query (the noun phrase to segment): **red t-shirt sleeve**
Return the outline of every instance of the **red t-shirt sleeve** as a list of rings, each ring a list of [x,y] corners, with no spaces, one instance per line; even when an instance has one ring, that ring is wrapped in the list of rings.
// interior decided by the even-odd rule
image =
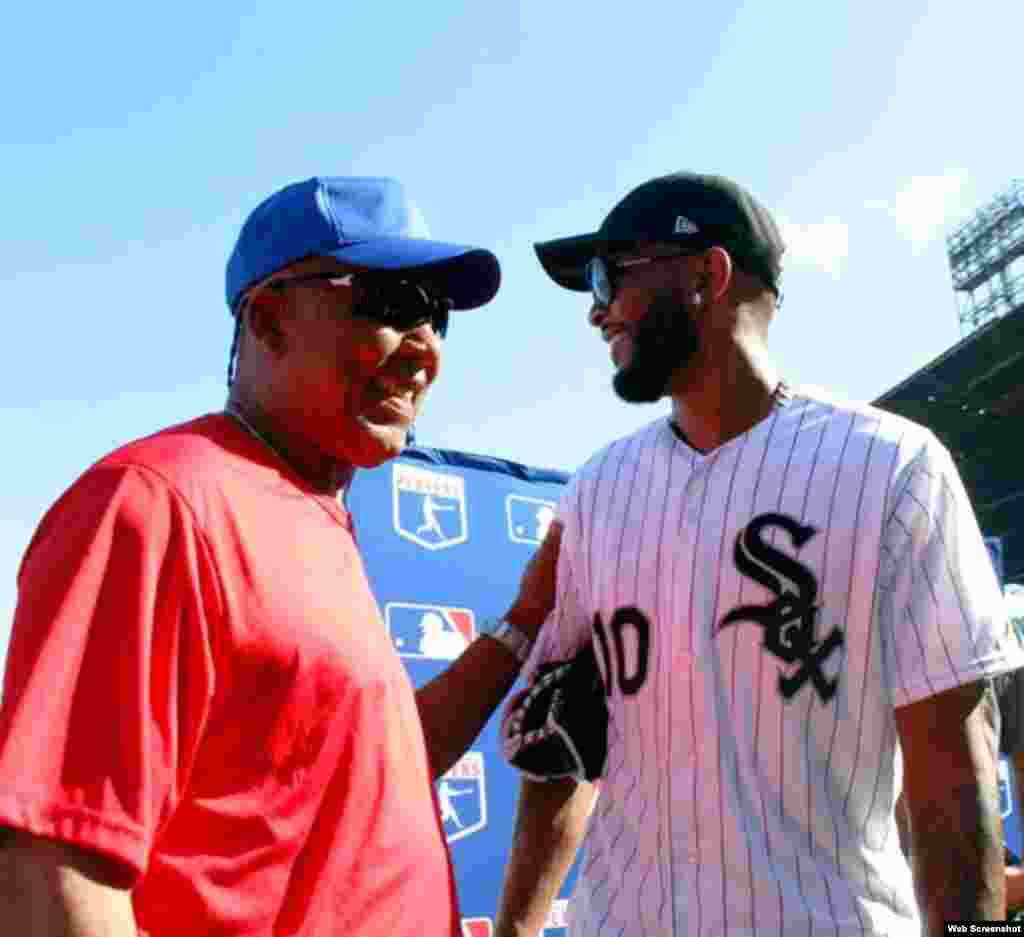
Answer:
[[[8,654],[0,715],[0,824],[97,851],[123,863],[134,881],[144,871],[155,839],[184,792],[215,688],[215,659],[209,624],[219,613],[219,594],[208,550],[187,504],[158,475],[145,468],[110,465],[93,468],[69,489],[42,521],[26,553],[18,578],[18,599]]]

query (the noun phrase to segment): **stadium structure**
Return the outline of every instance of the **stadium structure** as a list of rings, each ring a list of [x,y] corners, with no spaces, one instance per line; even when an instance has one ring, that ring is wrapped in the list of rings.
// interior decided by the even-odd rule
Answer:
[[[1024,584],[1024,179],[1015,181],[955,229],[947,238],[947,248],[962,337],[956,345],[876,399],[875,406],[906,416],[930,428],[953,453],[985,535],[1003,538],[1005,581]]]

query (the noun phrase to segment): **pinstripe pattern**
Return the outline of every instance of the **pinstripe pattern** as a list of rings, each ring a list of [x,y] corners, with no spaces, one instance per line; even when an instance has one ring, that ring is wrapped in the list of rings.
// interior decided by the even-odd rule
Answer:
[[[610,694],[609,749],[601,793],[588,830],[571,917],[571,933],[580,937],[704,937],[721,934],[891,935],[918,933],[910,873],[899,849],[893,818],[898,754],[893,707],[1020,664],[1016,645],[1007,642],[999,596],[979,531],[948,453],[922,428],[889,414],[804,391],[755,427],[705,457],[676,437],[664,417],[605,448],[583,467],[567,488],[559,510],[565,529],[558,573],[559,597],[527,667],[568,656],[593,638],[596,615],[605,648],[597,655]],[[764,611],[786,591],[799,600],[787,616]],[[646,643],[646,680],[637,679]]]

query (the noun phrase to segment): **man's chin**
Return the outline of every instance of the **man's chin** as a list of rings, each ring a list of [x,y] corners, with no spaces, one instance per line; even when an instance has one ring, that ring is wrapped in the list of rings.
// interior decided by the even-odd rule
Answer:
[[[642,369],[631,364],[617,371],[613,379],[613,388],[618,397],[627,403],[640,404],[656,403],[666,394],[667,379],[662,377],[652,369]]]
[[[378,424],[361,420],[359,439],[353,440],[353,444],[347,448],[346,461],[360,468],[374,468],[400,455],[407,445],[410,430],[410,426],[394,424]]]

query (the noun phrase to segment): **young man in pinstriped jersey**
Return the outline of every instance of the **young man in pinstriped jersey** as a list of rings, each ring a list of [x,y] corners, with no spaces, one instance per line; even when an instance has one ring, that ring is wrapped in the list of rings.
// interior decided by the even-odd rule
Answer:
[[[595,233],[537,245],[539,259],[559,286],[593,293],[590,322],[609,344],[619,396],[637,402],[671,398],[671,414],[602,449],[575,475],[559,507],[562,541],[557,568],[557,602],[532,651],[526,673],[594,644],[609,706],[608,749],[596,805],[592,784],[525,780],[497,928],[500,937],[535,935],[587,830],[569,926],[575,937],[753,934],[858,937],[942,934],[944,920],[1001,919],[1005,902],[996,770],[996,716],[990,678],[1022,665],[1019,648],[1007,639],[1002,602],[972,510],[950,456],[930,432],[905,420],[813,390],[786,385],[766,349],[766,333],[776,311],[783,246],[772,217],[744,189],[720,177],[682,173],[649,181],[625,196]],[[911,817],[913,870],[900,848],[893,808],[902,791]]]

